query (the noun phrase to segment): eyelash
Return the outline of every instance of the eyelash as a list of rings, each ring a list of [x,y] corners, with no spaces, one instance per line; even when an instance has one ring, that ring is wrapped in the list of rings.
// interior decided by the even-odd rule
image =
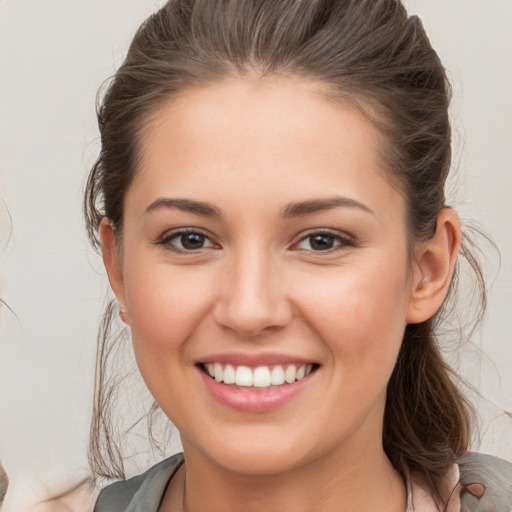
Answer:
[[[176,231],[170,232],[166,232],[160,240],[155,243],[158,245],[160,245],[174,252],[184,254],[193,254],[197,253],[203,249],[208,249],[217,246],[210,239],[208,235],[199,229],[195,228],[184,228]],[[209,241],[211,245],[205,247],[201,247],[196,249],[188,249],[181,247],[177,247],[176,245],[172,244],[172,240],[179,239],[187,235],[198,235],[204,238],[205,241]]]
[[[317,229],[302,236],[299,241],[291,247],[295,250],[318,254],[326,254],[345,249],[348,247],[354,247],[356,242],[349,236],[340,234],[340,232],[327,229]],[[299,247],[299,244],[314,237],[323,237],[321,236],[331,239],[335,245],[327,249],[323,250],[306,249]]]
[[[339,232],[327,229],[318,229],[308,233],[300,238],[298,242],[294,243],[291,247],[292,250],[308,252],[308,253],[325,254],[345,249],[345,248],[355,246],[354,240],[350,237],[341,235]],[[166,233],[156,244],[163,246],[176,253],[187,254],[198,254],[202,249],[218,248],[219,246],[212,242],[209,236],[198,228],[183,228],[176,231]],[[178,247],[171,242],[187,235],[199,235],[205,241],[209,241],[211,244],[205,247],[200,247],[196,249],[187,249],[183,247]],[[301,243],[314,237],[324,237],[330,239],[334,245],[324,250],[307,249],[299,247]]]

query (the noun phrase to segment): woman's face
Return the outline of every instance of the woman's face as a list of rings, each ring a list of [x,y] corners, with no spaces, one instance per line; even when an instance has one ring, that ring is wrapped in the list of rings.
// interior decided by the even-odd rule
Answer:
[[[367,450],[380,450],[386,386],[395,362],[411,306],[411,281],[409,272],[404,199],[391,185],[379,156],[379,133],[358,111],[329,101],[319,93],[320,85],[296,79],[277,78],[269,80],[236,79],[189,91],[163,105],[144,133],[140,167],[125,199],[125,213],[117,276],[110,274],[120,300],[126,307],[126,319],[131,327],[136,358],[146,384],[165,413],[178,426],[186,453],[205,458],[229,470],[254,474],[282,472],[322,458],[361,456]]]

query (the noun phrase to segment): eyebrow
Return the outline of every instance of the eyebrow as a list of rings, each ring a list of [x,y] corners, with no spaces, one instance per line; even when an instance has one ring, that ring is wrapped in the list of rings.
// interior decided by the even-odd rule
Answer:
[[[323,212],[338,207],[344,207],[357,208],[371,214],[375,213],[365,205],[353,199],[341,196],[334,196],[336,197],[309,200],[289,203],[282,208],[281,212],[282,218],[293,218]],[[224,216],[222,210],[210,203],[188,199],[168,198],[158,198],[146,208],[145,213],[149,213],[155,210],[163,208],[170,209],[176,209],[202,216],[220,219]]]
[[[215,206],[209,203],[187,199],[167,198],[158,198],[147,207],[145,211],[146,214],[158,209],[164,208],[171,209],[176,209],[202,216],[208,217],[219,218],[223,217],[223,214],[221,210]]]
[[[357,208],[374,215],[374,212],[367,206],[353,199],[341,196],[334,196],[336,197],[309,200],[305,201],[288,203],[282,210],[282,216],[285,218],[293,218],[323,212],[338,207],[344,207]]]

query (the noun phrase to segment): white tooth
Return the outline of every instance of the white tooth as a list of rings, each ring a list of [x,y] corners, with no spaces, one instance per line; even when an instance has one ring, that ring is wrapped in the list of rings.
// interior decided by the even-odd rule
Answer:
[[[224,369],[224,375],[223,382],[226,384],[234,384],[235,382],[235,370],[233,366],[229,364],[227,364]]]
[[[252,371],[249,367],[243,366],[238,366],[236,370],[235,377],[235,381],[236,385],[241,386],[253,386],[253,375]]]
[[[296,378],[296,380],[300,380],[305,377],[305,372],[306,368],[304,364],[297,369]]]
[[[285,381],[290,384],[296,381],[296,369],[295,365],[289,365],[286,370],[285,373]]]
[[[210,376],[213,377],[215,376],[214,365],[213,363],[208,363],[207,365],[207,369]]]
[[[265,366],[258,367],[254,370],[253,379],[253,386],[261,388],[270,386],[271,382],[271,376],[269,368]]]
[[[274,385],[280,385],[284,384],[285,380],[285,374],[282,365],[278,365],[273,367],[271,374],[271,384]]]
[[[223,378],[223,370],[221,364],[217,363],[215,363],[214,366],[214,377],[217,382],[222,382]]]
[[[313,366],[312,364],[309,364],[306,366],[305,375],[309,375],[311,373]]]

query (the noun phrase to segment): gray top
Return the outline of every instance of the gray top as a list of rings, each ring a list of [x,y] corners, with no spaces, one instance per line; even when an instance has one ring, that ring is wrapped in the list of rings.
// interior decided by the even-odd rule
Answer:
[[[160,505],[169,482],[184,461],[183,453],[180,453],[157,464],[144,473],[124,481],[116,482],[103,489],[98,498],[93,512],[157,512]]]

